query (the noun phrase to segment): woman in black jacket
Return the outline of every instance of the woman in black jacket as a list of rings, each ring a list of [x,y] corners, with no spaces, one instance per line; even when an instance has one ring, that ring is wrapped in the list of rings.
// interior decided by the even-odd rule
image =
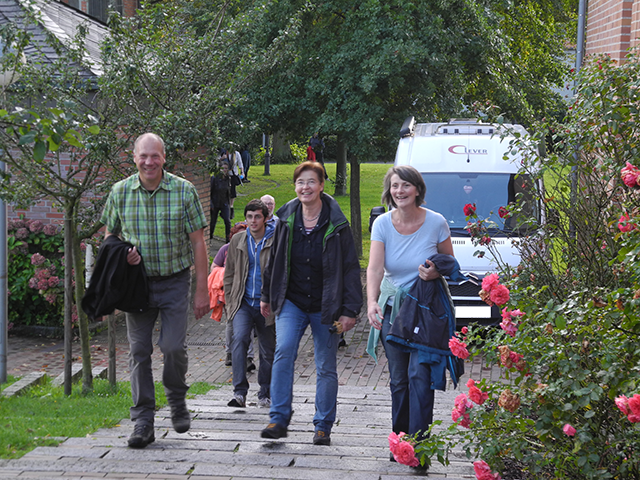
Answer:
[[[286,437],[292,409],[294,366],[300,341],[308,325],[312,328],[317,379],[316,389],[313,444],[318,445],[329,445],[331,431],[336,415],[338,381],[336,357],[340,330],[347,331],[354,326],[363,301],[359,262],[348,221],[333,198],[324,193],[324,170],[318,162],[304,162],[295,169],[293,177],[297,196],[277,211],[280,220],[277,224],[269,263],[263,274],[261,309],[265,317],[273,311],[276,315],[276,350],[272,369],[270,423],[262,432],[262,438],[277,438]]]

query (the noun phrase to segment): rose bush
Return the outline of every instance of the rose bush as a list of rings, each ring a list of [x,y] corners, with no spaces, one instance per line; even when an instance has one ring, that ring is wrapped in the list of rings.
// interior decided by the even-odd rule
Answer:
[[[530,128],[534,142],[521,138],[510,147],[523,151],[526,171],[535,179],[544,179],[546,189],[537,191],[537,202],[547,210],[547,223],[540,218],[521,219],[526,232],[516,245],[523,259],[517,270],[501,264],[498,275],[486,277],[485,301],[496,303],[489,293],[501,285],[510,292],[497,300],[504,301],[502,329],[470,326],[465,338],[471,358],[481,356],[488,364],[499,365],[503,373],[501,382],[480,381],[469,386],[468,396],[478,397],[475,387],[488,395],[482,405],[469,403],[471,408],[459,397],[454,407],[457,424],[431,433],[430,438],[415,446],[416,455],[427,463],[434,457],[446,465],[448,452],[458,444],[475,463],[476,478],[561,479],[640,479],[640,285],[640,223],[638,178],[640,145],[640,61],[634,52],[621,66],[607,56],[597,57],[581,69],[575,101],[563,122],[545,121]],[[487,233],[482,219],[471,219],[469,230],[477,245]],[[515,214],[521,212],[520,200],[508,209]]]

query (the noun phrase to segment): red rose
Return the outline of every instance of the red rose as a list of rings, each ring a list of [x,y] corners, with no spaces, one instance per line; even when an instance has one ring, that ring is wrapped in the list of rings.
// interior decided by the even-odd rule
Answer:
[[[475,203],[473,204],[466,204],[463,209],[464,214],[468,217],[471,216],[475,216],[476,212],[476,207]]]

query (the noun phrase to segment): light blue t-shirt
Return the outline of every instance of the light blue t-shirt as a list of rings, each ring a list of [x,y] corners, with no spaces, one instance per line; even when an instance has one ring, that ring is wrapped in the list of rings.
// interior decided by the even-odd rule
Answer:
[[[410,235],[402,235],[395,228],[392,222],[391,211],[379,216],[374,222],[372,227],[371,240],[383,242],[385,247],[384,276],[397,288],[403,287],[407,288],[413,284],[418,277],[418,268],[420,264],[424,264],[425,260],[437,253],[437,245],[450,237],[449,227],[444,217],[440,214],[426,208],[425,222],[417,231]]]

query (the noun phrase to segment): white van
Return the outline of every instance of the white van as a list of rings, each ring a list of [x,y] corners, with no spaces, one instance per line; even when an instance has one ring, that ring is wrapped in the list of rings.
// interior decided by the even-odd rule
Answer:
[[[428,208],[442,214],[449,223],[455,256],[463,271],[471,280],[461,284],[450,282],[450,290],[454,300],[458,322],[463,324],[472,319],[485,323],[491,323],[502,316],[498,307],[490,307],[478,297],[482,279],[486,274],[496,271],[496,261],[486,247],[474,246],[466,228],[467,222],[463,208],[467,204],[475,204],[478,217],[490,219],[497,226],[488,231],[503,263],[513,266],[520,264],[520,256],[511,242],[519,236],[514,227],[519,224],[516,217],[505,219],[499,217],[499,208],[515,202],[517,194],[523,194],[527,200],[527,215],[539,217],[542,208],[533,200],[532,189],[542,187],[533,185],[528,175],[520,173],[522,165],[520,154],[510,151],[509,145],[514,136],[503,137],[502,132],[517,132],[521,135],[528,135],[521,125],[499,125],[480,123],[474,119],[454,119],[446,123],[432,123],[416,124],[413,117],[409,117],[402,126],[394,165],[411,165],[421,172],[427,187],[425,202]],[[473,253],[478,251],[485,251],[484,257]]]

